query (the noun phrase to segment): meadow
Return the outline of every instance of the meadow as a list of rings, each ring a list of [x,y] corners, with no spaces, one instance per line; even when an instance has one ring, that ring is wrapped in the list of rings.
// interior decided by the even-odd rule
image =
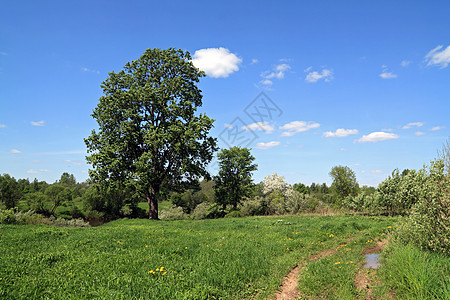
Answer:
[[[5,299],[40,299],[45,298],[86,299],[91,298],[114,299],[271,299],[282,283],[283,277],[298,264],[303,264],[299,288],[305,296],[341,299],[354,299],[364,296],[365,291],[358,291],[354,284],[354,277],[363,264],[363,251],[385,237],[395,225],[396,218],[381,217],[292,215],[283,216],[233,218],[206,220],[155,221],[134,219],[117,220],[97,227],[85,228],[54,227],[42,225],[1,225],[0,256],[0,298]],[[312,262],[309,257],[325,251],[330,254]]]

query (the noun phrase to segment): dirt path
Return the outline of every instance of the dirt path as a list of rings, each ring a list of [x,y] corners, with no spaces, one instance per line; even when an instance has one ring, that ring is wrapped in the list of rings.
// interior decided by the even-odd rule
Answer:
[[[364,266],[365,263],[362,263],[355,277],[355,286],[357,290],[365,293],[365,300],[375,300],[373,293],[373,286],[381,284],[377,280],[377,271],[374,269],[365,269]],[[380,241],[374,246],[364,250],[364,255],[375,253],[380,253],[387,242],[387,238]]]
[[[286,300],[301,299],[301,296],[297,288],[300,277],[299,272],[303,266],[304,262],[298,265],[293,269],[289,273],[289,274],[284,277],[283,282],[281,286],[281,291],[275,293],[275,300]],[[305,261],[309,262],[313,262],[323,258],[329,256],[333,255],[335,251],[334,247],[333,249],[324,250],[312,255]]]

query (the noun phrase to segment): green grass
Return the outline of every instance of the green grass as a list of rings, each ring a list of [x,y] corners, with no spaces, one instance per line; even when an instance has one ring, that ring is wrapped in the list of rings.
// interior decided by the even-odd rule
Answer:
[[[388,286],[395,290],[399,299],[450,299],[450,257],[444,255],[434,254],[422,251],[412,246],[407,246],[395,245],[383,256],[387,266],[381,269],[381,274]]]
[[[385,233],[394,220],[387,218],[344,216],[324,217],[300,216],[257,217],[191,221],[118,220],[98,227],[88,228],[60,228],[45,226],[24,226],[0,225],[3,234],[0,243],[0,299],[56,298],[73,299],[99,298],[106,299],[247,299],[255,297],[263,299],[271,297],[281,284],[283,278],[293,267],[313,254],[326,249],[334,248],[356,236],[358,245]],[[330,280],[347,280],[353,273],[346,255],[357,255],[356,247],[354,251],[345,251],[332,258],[341,260],[341,269],[337,268],[334,260],[322,260],[326,270],[338,270],[349,275],[342,276],[332,272]],[[324,290],[311,287],[311,295]],[[354,292],[348,287],[349,295],[354,296]]]

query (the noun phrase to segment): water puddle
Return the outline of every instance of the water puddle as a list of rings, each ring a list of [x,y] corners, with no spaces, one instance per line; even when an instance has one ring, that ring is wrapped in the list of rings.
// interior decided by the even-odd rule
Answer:
[[[366,260],[366,265],[365,263],[364,268],[367,268],[378,269],[380,266],[379,260],[380,254],[374,253],[370,254],[366,254],[365,256]]]

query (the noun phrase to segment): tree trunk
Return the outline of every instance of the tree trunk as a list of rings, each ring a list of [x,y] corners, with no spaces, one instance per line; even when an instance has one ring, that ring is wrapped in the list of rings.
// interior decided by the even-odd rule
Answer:
[[[155,220],[159,220],[158,215],[158,200],[157,196],[159,193],[160,186],[154,187],[153,185],[148,192],[147,190],[146,196],[149,207],[149,219]]]

